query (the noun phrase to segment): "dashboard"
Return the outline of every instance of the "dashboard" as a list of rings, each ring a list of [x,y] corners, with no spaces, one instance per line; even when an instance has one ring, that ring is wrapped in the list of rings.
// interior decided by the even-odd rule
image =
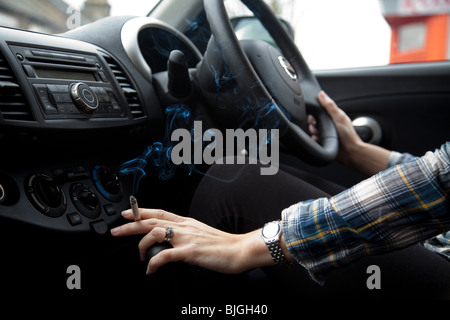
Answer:
[[[103,234],[119,219],[121,211],[129,207],[129,196],[136,191],[131,177],[121,175],[119,171],[121,163],[136,155],[157,138],[163,122],[164,114],[154,86],[153,74],[167,71],[167,58],[172,50],[180,50],[185,54],[189,67],[194,67],[201,60],[201,54],[187,38],[171,27],[157,20],[139,17],[111,17],[60,35],[49,35],[0,27],[0,147],[2,155],[0,161],[0,217],[47,229],[66,232],[91,232]],[[110,36],[105,37],[105,29]]]

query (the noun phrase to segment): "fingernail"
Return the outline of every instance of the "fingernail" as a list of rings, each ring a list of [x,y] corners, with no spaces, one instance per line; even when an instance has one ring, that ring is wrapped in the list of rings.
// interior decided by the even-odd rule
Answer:
[[[120,227],[116,227],[116,228],[111,229],[111,231],[110,231],[113,236],[118,234],[120,231]]]

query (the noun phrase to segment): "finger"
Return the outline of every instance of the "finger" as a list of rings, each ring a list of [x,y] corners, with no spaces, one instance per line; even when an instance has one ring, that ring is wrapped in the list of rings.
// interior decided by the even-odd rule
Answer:
[[[159,243],[163,242],[163,241],[165,237],[165,228],[159,227],[155,227],[154,229],[142,238],[138,245],[139,253],[141,261],[145,260],[148,249],[154,244],[158,242]]]
[[[316,126],[310,124],[308,127],[309,131],[310,131],[311,135],[319,136],[319,131]]]
[[[314,141],[319,142],[320,140],[320,135],[319,131],[317,127],[317,122],[314,116],[310,115],[308,115],[307,119],[308,125],[308,129],[311,135],[311,137]]]
[[[112,229],[111,228],[111,233],[112,235],[117,237],[134,235],[146,233],[150,232],[154,227],[158,225],[158,221],[154,219],[150,219],[146,220],[142,220],[138,222],[131,222]]]
[[[182,261],[185,259],[186,255],[186,250],[174,248],[170,248],[172,249],[167,249],[160,252],[151,259],[150,260],[147,266],[147,269],[146,274],[150,274],[156,272],[159,268],[168,263],[173,262]]]
[[[318,142],[320,142],[320,138],[319,134],[311,134],[311,138],[315,141]],[[314,128],[310,128],[310,132],[311,130],[312,129]]]
[[[163,220],[175,222],[180,222],[185,220],[185,218],[169,212],[163,210],[157,209],[156,209],[139,208],[141,219],[149,219],[154,218],[159,220]],[[123,211],[122,214],[126,219],[134,219],[131,208],[127,210]]]
[[[351,126],[351,121],[347,114],[341,109],[338,107],[334,100],[331,99],[325,92],[321,91],[319,94],[319,100],[322,105],[326,110],[332,119],[335,124],[335,125],[342,124],[346,125],[346,126],[350,124]]]
[[[130,220],[134,220],[134,216],[132,212],[132,209],[128,209],[128,210],[121,211],[123,212],[121,213],[124,218]],[[140,213],[141,217],[142,220],[141,208],[139,208]]]
[[[319,101],[320,103],[326,110],[330,115],[331,117],[339,111],[339,109],[334,101],[323,91],[321,91],[318,96]]]
[[[316,135],[311,135],[311,137],[315,142],[320,143],[320,137]]]
[[[308,115],[307,120],[308,124],[315,126],[316,126],[317,122],[314,116],[312,115]]]

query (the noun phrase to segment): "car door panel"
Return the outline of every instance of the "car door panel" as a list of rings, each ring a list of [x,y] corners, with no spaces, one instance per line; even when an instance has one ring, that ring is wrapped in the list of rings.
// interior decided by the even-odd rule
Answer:
[[[315,74],[323,88],[352,119],[360,117],[370,117],[378,122],[382,130],[380,145],[391,150],[411,153],[418,156],[423,155],[426,151],[435,149],[450,138],[450,62],[439,62],[437,63],[409,64],[367,68],[324,71],[316,71]],[[334,163],[324,168],[307,168],[345,186],[349,186],[361,180],[364,176],[339,164]]]

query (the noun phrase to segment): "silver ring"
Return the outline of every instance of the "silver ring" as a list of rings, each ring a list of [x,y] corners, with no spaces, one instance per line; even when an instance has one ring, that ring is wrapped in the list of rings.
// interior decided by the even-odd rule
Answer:
[[[174,233],[172,228],[168,227],[166,228],[165,229],[165,236],[163,240],[163,243],[170,243],[171,239],[172,240]]]

